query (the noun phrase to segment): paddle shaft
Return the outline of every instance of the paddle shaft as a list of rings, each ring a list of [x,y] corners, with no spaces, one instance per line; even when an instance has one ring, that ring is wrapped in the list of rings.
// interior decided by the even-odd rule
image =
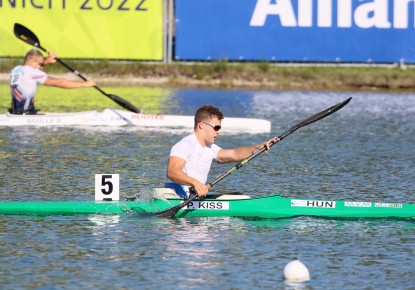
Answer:
[[[296,125],[281,135],[275,138],[276,140],[275,142],[271,142],[269,146],[270,148],[282,140],[286,137],[302,127],[306,126],[330,115],[337,111],[349,103],[352,98],[351,97],[338,104],[320,112],[310,117]],[[252,155],[237,164],[230,169],[226,172],[219,176],[213,181],[208,184],[208,188],[210,188],[240,168],[247,164],[253,159],[268,149],[264,146],[263,148],[254,151]]]
[[[274,145],[282,140],[286,137],[302,127],[306,126],[330,115],[337,111],[349,103],[352,98],[351,97],[338,104],[320,112],[310,117],[296,125],[278,137],[275,142],[271,142],[269,146],[270,148]],[[268,148],[264,147],[259,150],[257,150],[249,157],[240,162],[234,166],[229,170],[215,179],[215,180],[207,184],[207,186],[209,189],[222,180],[240,168],[247,164],[253,159],[265,151]],[[194,195],[187,199],[177,206],[171,208],[154,215],[160,217],[174,217],[180,209],[181,209],[198,197],[196,193]],[[191,186],[190,191],[194,190]]]

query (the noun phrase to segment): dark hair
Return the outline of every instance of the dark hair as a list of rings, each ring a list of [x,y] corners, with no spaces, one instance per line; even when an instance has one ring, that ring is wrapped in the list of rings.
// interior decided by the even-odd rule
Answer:
[[[198,122],[203,121],[207,121],[214,117],[218,118],[220,120],[224,119],[224,115],[223,114],[218,108],[208,105],[202,105],[197,111],[195,115],[195,120],[194,118],[195,123],[195,127],[193,128],[196,128]]]

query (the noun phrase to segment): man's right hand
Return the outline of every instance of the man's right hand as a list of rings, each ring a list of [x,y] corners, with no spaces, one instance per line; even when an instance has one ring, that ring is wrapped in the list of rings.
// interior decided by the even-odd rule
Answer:
[[[44,62],[45,66],[47,64],[52,64],[57,62],[58,57],[56,53],[51,51],[48,51],[47,54],[48,54],[47,58],[45,58]]]
[[[207,194],[209,190],[209,187],[206,185],[202,183],[196,181],[193,185],[193,187],[199,197],[205,197]]]

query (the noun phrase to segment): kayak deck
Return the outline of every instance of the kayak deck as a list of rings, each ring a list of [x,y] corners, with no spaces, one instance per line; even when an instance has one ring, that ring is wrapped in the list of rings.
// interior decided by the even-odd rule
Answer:
[[[342,219],[365,218],[415,219],[415,204],[386,203],[349,201],[329,201],[285,198],[278,195],[268,195],[270,196],[238,199],[217,199],[213,198],[196,200],[190,203],[176,214],[176,217],[193,217],[222,216],[268,218],[290,218],[300,216],[307,216]],[[33,215],[37,216],[60,215],[99,214],[109,215],[130,214],[137,214],[150,215],[180,204],[184,200],[175,198],[173,199],[154,199],[150,201],[39,201],[17,202],[0,202],[0,215]]]

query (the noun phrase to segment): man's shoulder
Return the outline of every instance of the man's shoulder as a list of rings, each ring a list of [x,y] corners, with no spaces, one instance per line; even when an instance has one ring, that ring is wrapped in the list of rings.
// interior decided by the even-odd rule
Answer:
[[[22,65],[21,68],[23,70],[26,72],[29,72],[35,74],[41,74],[46,75],[48,74],[44,71],[27,65]]]
[[[178,143],[194,143],[196,142],[196,138],[194,134],[190,134],[186,136],[181,139]]]
[[[189,147],[194,146],[195,143],[196,145],[196,139],[194,135],[195,134],[191,134],[184,137],[178,142],[173,146],[174,148],[183,147]]]
[[[15,66],[15,67],[11,69],[11,73],[20,72],[18,71],[23,71],[23,66],[21,65],[17,65],[19,66]]]
[[[41,75],[45,76],[47,75],[44,71],[37,69],[34,68],[26,65],[19,65],[15,67],[11,70],[11,73],[24,73],[28,75],[33,75],[31,74],[37,75]]]

